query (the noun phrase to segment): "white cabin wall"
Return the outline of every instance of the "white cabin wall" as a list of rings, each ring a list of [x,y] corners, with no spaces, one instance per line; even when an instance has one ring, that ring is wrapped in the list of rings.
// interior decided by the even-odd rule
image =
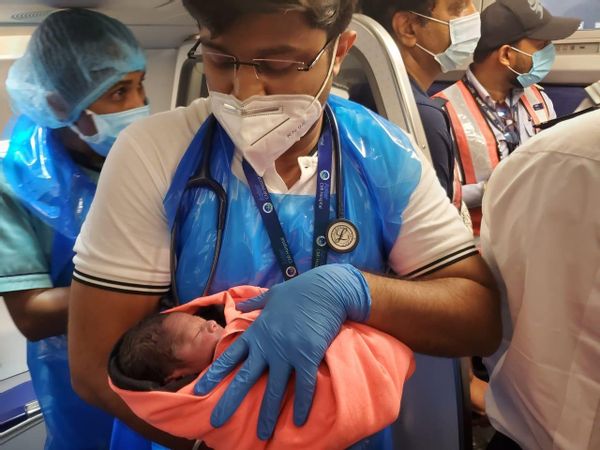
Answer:
[[[151,105],[151,112],[155,113],[168,110],[171,108],[173,93],[173,83],[174,83],[178,49],[160,49],[152,50],[146,50],[148,63],[145,84],[146,92]]]
[[[10,118],[13,114],[10,107],[10,103],[7,92],[5,87],[5,83],[8,73],[10,67],[14,60],[1,59],[0,62],[0,78],[1,82],[0,89],[0,132],[3,139],[7,138],[9,136],[5,136],[3,132]]]

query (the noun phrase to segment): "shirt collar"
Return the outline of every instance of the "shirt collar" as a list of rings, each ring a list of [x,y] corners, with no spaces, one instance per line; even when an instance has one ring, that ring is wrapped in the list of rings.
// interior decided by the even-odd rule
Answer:
[[[490,95],[483,85],[479,81],[473,73],[470,68],[468,68],[466,74],[468,80],[477,92],[481,97],[490,107],[495,108],[497,103]],[[514,88],[512,91],[512,98],[510,104],[513,105],[517,105],[520,99],[523,94],[523,89]]]

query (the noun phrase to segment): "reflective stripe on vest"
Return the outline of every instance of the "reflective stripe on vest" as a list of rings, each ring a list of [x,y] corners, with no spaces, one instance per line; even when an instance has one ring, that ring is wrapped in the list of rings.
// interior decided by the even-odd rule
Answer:
[[[475,184],[488,180],[493,170],[500,161],[497,142],[494,133],[469,90],[461,80],[436,95],[447,100],[445,107],[449,115],[457,145],[460,162],[464,175],[463,184]],[[533,86],[524,90],[524,93],[520,99],[535,124],[541,123],[549,120],[549,111],[545,101],[538,87]],[[480,208],[472,208],[470,210],[474,232],[478,236],[482,216]]]
[[[454,164],[453,179],[453,183],[452,202],[456,208],[460,211],[462,206],[462,176],[459,167],[459,162],[455,159]]]
[[[536,125],[550,120],[550,114],[546,103],[540,90],[536,86],[532,86],[524,90],[524,93],[520,99],[534,123]],[[540,130],[536,129],[536,134]]]
[[[498,149],[495,137],[487,122],[467,88],[461,80],[437,95],[447,100],[446,108],[448,112],[456,140],[461,165],[464,175],[463,184],[474,184],[487,180],[496,166],[499,162]]]

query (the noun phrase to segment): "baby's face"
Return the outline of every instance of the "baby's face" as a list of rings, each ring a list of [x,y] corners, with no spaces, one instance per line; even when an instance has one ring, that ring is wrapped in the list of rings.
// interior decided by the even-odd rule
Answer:
[[[177,376],[181,376],[189,374],[198,373],[205,369],[212,361],[217,343],[225,333],[224,328],[212,320],[208,321],[198,316],[184,313],[171,313],[164,324],[168,332],[174,333],[174,342],[176,343],[175,356],[179,359],[184,362],[189,373],[182,373]]]

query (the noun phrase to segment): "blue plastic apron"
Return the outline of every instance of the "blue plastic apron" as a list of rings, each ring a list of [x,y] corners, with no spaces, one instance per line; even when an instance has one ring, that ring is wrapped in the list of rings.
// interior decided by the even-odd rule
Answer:
[[[10,145],[4,160],[4,168],[7,181],[24,206],[33,214],[54,230],[50,264],[50,275],[54,287],[70,286],[73,269],[72,259],[75,240],[94,196],[96,185],[70,157],[60,141],[55,138],[49,130],[38,126],[25,116],[21,116],[17,121],[11,137]],[[36,395],[41,406],[47,428],[46,450],[108,449],[113,418],[80,399],[71,387],[67,353],[67,337],[63,335],[27,343],[27,360]]]
[[[342,262],[354,264],[357,268],[381,273],[387,269],[387,258],[400,232],[402,215],[421,177],[421,165],[407,136],[399,128],[360,106],[331,96],[329,102],[337,118],[344,161],[344,196],[346,216],[359,228],[360,242],[352,253],[340,254],[329,250],[328,263]],[[232,174],[233,143],[218,124],[213,135],[210,174],[225,188],[228,197],[226,222],[222,248],[210,294],[239,285],[256,285],[269,287],[284,280],[261,217],[245,180],[240,180]],[[200,165],[207,128],[205,123],[199,130],[180,162],[163,203],[171,228],[180,202],[182,207],[180,239],[175,245],[178,254],[177,285],[181,301],[186,302],[202,295],[210,269],[216,237],[215,223],[218,205],[214,193],[205,189],[186,190],[186,183]],[[312,266],[314,212],[314,196],[270,194],[300,274]],[[123,430],[120,424],[113,434],[113,450],[149,450],[151,444],[129,430]],[[391,429],[387,429],[354,445],[353,450],[392,450]],[[330,217],[335,218],[335,195],[330,201]]]

